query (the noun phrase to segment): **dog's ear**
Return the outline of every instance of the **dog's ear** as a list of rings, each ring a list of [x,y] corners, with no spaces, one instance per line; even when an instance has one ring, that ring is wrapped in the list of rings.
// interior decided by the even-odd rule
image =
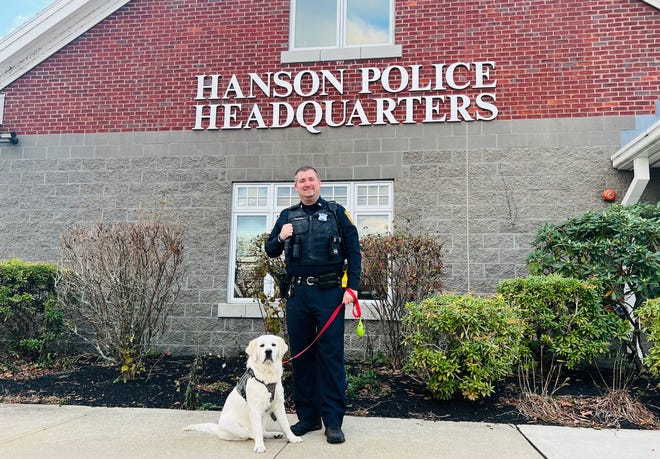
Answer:
[[[252,359],[256,358],[256,353],[257,339],[252,339],[249,343],[245,350],[246,354],[248,355],[250,359]]]
[[[279,341],[278,346],[280,349],[280,355],[284,356],[288,350],[288,346],[283,338],[279,337],[278,336]]]

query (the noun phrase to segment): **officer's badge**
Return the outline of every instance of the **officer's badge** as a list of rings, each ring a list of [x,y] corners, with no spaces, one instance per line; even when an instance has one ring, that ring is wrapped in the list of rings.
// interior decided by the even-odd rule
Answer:
[[[327,220],[328,215],[324,213],[319,213],[318,216],[318,220],[322,222],[326,222]]]
[[[344,212],[347,218],[348,218],[352,225],[353,224],[354,224],[352,217],[351,217],[349,212],[347,211],[349,210],[345,210],[345,212]]]

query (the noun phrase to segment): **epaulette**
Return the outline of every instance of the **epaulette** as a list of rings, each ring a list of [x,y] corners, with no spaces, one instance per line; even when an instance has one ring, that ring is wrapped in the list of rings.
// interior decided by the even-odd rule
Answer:
[[[289,207],[283,210],[288,211],[293,210],[297,208],[302,207],[302,203],[300,202],[296,204]]]

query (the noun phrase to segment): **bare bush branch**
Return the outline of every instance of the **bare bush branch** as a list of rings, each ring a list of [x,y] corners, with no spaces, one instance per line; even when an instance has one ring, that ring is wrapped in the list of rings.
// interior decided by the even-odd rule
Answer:
[[[64,306],[71,329],[94,346],[101,356],[121,363],[124,379],[134,378],[141,370],[144,359],[159,333],[164,330],[166,318],[170,313],[180,290],[180,282],[183,276],[183,231],[156,220],[151,222],[98,224],[93,227],[74,225],[63,232],[60,243],[62,263],[67,269],[58,283],[58,296]]]
[[[403,341],[402,319],[406,313],[405,305],[411,301],[420,300],[432,294],[440,292],[442,285],[441,277],[443,266],[441,259],[442,244],[432,236],[418,235],[398,231],[393,234],[372,234],[362,237],[360,242],[363,255],[360,293],[375,302],[374,311],[379,319],[383,330],[387,355],[393,368],[398,369],[402,368],[405,352]]]
[[[285,267],[284,256],[273,258],[268,257],[264,250],[264,245],[270,234],[263,233],[250,240],[245,249],[245,256],[242,264],[237,261],[235,281],[237,290],[254,299],[259,304],[265,331],[272,334],[286,336],[287,332],[286,325],[286,301],[280,287],[282,280],[280,276]],[[273,287],[271,292],[265,293],[265,280],[268,278],[272,279]]]

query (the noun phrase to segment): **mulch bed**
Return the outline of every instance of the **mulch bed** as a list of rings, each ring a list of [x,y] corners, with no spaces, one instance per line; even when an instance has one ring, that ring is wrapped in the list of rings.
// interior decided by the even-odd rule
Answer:
[[[521,395],[517,378],[513,377],[497,383],[493,395],[472,402],[458,397],[443,401],[434,399],[424,385],[409,375],[370,362],[347,362],[348,384],[348,414],[356,416],[388,417],[433,420],[525,424],[565,425],[604,428],[660,429],[660,394],[656,380],[640,378],[628,387],[626,398],[619,392],[608,393],[608,383],[601,377],[579,372],[570,373],[568,381],[553,397],[541,397],[535,394]],[[83,355],[76,358],[68,368],[48,369],[27,365],[0,364],[0,401],[7,403],[40,403],[97,406],[220,410],[225,399],[245,369],[245,361],[242,357],[226,358],[210,355],[200,357],[162,356],[151,359],[140,379],[123,382],[116,365],[106,363],[91,355]],[[292,393],[292,376],[289,368],[285,368],[284,384],[288,410],[293,410]]]

